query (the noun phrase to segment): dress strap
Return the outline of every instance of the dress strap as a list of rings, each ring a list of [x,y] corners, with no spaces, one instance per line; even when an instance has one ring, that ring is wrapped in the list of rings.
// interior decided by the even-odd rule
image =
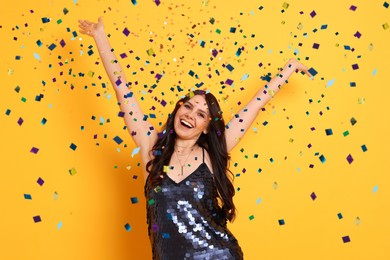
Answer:
[[[204,148],[202,146],[202,154],[203,158],[202,159],[204,164]]]

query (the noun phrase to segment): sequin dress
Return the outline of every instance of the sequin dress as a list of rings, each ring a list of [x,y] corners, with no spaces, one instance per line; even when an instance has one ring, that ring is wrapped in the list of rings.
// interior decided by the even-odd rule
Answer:
[[[153,259],[163,260],[200,259],[243,259],[243,253],[236,239],[226,226],[226,219],[220,218],[220,208],[217,201],[217,190],[213,180],[213,176],[203,158],[203,163],[191,174],[179,183],[175,182],[167,176],[163,180],[159,188],[151,189],[147,183],[145,187],[147,200],[147,217],[149,229],[149,235],[152,247],[153,255]]]

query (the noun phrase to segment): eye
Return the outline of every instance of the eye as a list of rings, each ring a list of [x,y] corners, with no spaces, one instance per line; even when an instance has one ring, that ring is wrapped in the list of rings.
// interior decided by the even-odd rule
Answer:
[[[199,116],[204,119],[205,117],[206,116],[202,113],[198,113],[198,117]]]
[[[187,104],[184,104],[184,106],[185,108],[190,109],[191,108],[189,104],[185,103]]]

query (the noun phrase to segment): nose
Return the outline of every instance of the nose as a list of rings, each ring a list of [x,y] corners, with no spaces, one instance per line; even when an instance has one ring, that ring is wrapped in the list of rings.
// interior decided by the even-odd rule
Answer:
[[[189,111],[189,112],[185,114],[186,118],[193,119],[194,117],[193,113],[195,112],[193,111]]]

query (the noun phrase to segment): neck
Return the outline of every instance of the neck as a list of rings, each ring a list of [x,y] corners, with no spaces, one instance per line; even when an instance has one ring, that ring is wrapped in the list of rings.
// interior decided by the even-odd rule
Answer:
[[[177,139],[175,142],[175,151],[181,154],[185,154],[193,150],[197,146],[196,144],[196,140],[183,140]]]

